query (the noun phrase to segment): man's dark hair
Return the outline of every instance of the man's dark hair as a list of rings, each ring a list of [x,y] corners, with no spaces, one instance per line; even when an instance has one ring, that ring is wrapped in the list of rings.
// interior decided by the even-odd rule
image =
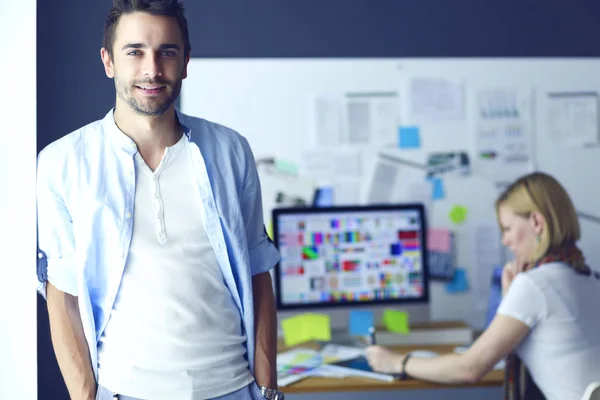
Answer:
[[[109,13],[106,20],[104,29],[103,46],[111,57],[113,56],[113,46],[115,38],[115,32],[118,21],[122,15],[137,12],[142,12],[157,16],[163,16],[172,17],[176,19],[180,28],[184,44],[184,56],[187,57],[191,50],[188,27],[183,4],[178,0],[113,0]]]

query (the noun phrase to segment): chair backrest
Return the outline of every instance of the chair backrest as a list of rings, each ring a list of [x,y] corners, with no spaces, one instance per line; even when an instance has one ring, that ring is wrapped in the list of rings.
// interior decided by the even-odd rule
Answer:
[[[596,382],[593,382],[589,384],[585,391],[583,395],[582,400],[600,400],[600,381]]]

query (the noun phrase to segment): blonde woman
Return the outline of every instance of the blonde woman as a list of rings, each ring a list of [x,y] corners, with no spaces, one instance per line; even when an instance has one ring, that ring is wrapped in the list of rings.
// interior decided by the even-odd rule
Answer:
[[[504,296],[495,317],[486,330],[465,353],[447,355],[424,359],[391,352],[377,345],[367,348],[367,357],[372,368],[380,372],[398,373],[418,379],[446,383],[475,382],[489,372],[497,362],[508,356],[505,385],[506,399],[541,398],[561,400],[580,399],[588,384],[600,379],[600,314],[597,310],[600,305],[600,275],[590,270],[576,244],[580,237],[580,227],[574,206],[564,188],[551,176],[540,172],[527,175],[517,180],[496,201],[497,218],[502,232],[502,242],[514,253],[515,259],[504,266],[502,282]],[[527,369],[521,368],[521,361]]]

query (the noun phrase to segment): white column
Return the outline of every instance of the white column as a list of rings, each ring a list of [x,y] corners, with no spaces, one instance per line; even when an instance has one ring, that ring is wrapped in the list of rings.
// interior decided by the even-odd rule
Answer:
[[[0,286],[0,399],[37,400],[37,373],[35,265],[36,244],[35,205],[36,127],[36,0],[8,0],[0,2],[0,37],[2,41],[0,63]]]

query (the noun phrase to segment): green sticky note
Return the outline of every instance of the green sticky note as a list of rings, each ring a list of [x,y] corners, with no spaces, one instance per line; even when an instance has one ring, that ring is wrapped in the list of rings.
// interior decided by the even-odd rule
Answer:
[[[307,313],[284,319],[281,323],[284,334],[284,341],[287,346],[293,346],[302,343],[315,340],[324,341],[331,341],[330,320],[329,315],[319,314]]]
[[[298,165],[294,164],[294,163],[279,159],[276,158],[275,161],[276,168],[280,171],[286,173],[294,175],[297,175],[299,169]]]
[[[449,217],[453,224],[460,224],[464,223],[467,217],[468,212],[466,207],[461,205],[456,205],[454,206],[453,206],[449,213]]]
[[[408,314],[405,312],[393,310],[384,310],[383,317],[383,323],[387,330],[392,332],[404,334],[410,334],[409,319]]]

